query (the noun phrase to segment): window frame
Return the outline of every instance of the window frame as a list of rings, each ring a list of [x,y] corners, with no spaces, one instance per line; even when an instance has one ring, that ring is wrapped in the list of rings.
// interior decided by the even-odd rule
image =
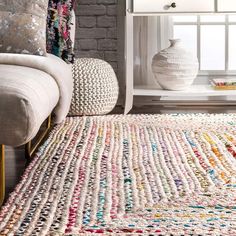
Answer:
[[[225,17],[225,21],[223,22],[202,22],[200,18],[202,16],[200,15],[196,15],[198,21],[194,22],[189,22],[185,21],[179,22],[174,22],[172,18],[171,20],[172,24],[172,30],[173,32],[172,37],[174,34],[174,26],[177,25],[182,25],[180,26],[188,25],[192,25],[197,26],[197,56],[200,63],[201,57],[201,52],[200,48],[201,38],[201,26],[204,25],[217,25],[217,26],[221,25],[225,26],[225,70],[200,70],[199,68],[199,75],[202,76],[209,76],[213,75],[218,76],[236,75],[236,70],[229,70],[229,26],[232,25],[236,25],[236,22],[230,22],[229,19],[229,15],[224,15]]]

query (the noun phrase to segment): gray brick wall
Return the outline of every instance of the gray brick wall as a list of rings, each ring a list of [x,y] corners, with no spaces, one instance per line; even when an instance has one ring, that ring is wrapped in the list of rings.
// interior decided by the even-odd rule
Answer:
[[[75,53],[76,57],[91,57],[103,59],[110,63],[117,72],[117,4],[117,0],[77,0],[76,15],[76,21],[77,25],[76,32]]]

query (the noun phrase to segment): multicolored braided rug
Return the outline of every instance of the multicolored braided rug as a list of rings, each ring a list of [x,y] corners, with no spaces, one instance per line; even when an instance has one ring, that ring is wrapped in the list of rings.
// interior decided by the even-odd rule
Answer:
[[[117,235],[215,235],[236,235],[236,115],[199,115],[119,115],[95,117],[67,118],[64,123],[55,127],[50,134],[23,175],[22,179],[0,212],[0,235],[85,235],[94,234]]]

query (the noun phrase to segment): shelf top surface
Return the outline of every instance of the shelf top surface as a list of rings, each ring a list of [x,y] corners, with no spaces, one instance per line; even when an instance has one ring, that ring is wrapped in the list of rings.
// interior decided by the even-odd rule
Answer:
[[[160,89],[148,86],[136,86],[135,85],[133,94],[139,96],[167,96],[169,97],[174,96],[179,96],[183,97],[188,96],[236,96],[236,90],[216,90],[209,85],[192,85],[191,87],[186,90],[180,91],[173,91]]]

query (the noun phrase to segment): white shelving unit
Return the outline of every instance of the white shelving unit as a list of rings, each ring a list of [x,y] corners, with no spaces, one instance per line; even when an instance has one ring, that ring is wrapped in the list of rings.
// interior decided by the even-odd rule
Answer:
[[[127,114],[131,109],[133,105],[133,96],[150,96],[174,98],[177,97],[186,97],[186,99],[193,96],[196,97],[216,97],[216,98],[228,96],[236,96],[236,91],[232,90],[215,90],[210,87],[210,85],[194,85],[186,91],[171,91],[159,89],[148,86],[135,86],[134,83],[134,17],[139,16],[146,16],[171,15],[195,13],[209,14],[220,13],[236,13],[236,0],[203,0],[199,1],[193,0],[175,0],[171,1],[167,0],[118,0],[119,6],[119,11],[120,19],[118,28],[124,28],[119,33],[119,37],[124,40],[119,45],[119,62],[120,60],[119,69],[119,76],[124,78],[125,90],[125,113]],[[236,99],[235,102],[225,100],[225,105],[236,105]],[[170,6],[174,3],[174,7]],[[222,105],[222,101],[218,103]]]
[[[135,86],[133,90],[133,95],[136,96],[158,96],[163,97],[161,96],[170,97],[177,97],[181,96],[186,97],[199,97],[203,96],[210,97],[232,96],[236,96],[236,90],[217,90],[213,89],[210,85],[192,85],[189,89],[182,91],[172,91],[160,89],[155,88],[147,86]]]

